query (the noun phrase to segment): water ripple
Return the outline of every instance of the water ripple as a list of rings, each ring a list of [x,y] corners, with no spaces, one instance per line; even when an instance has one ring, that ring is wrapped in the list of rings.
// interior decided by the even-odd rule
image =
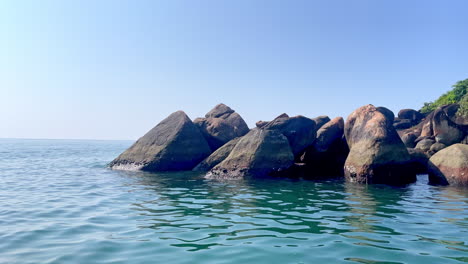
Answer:
[[[428,186],[426,176],[419,176],[418,183],[402,188],[383,186],[364,186],[349,184],[339,180],[319,182],[265,179],[230,182],[210,181],[195,173],[164,173],[156,174],[110,171],[104,166],[132,142],[116,141],[0,140],[0,263],[249,263],[468,263],[468,193],[466,189]]]

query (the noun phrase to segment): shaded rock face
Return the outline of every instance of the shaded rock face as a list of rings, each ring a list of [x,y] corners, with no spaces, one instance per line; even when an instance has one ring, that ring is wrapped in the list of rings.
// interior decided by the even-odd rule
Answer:
[[[450,145],[461,142],[464,137],[464,134],[457,124],[456,124],[450,119],[455,116],[458,109],[458,105],[449,105],[438,108],[434,112],[432,124],[433,129],[433,133],[437,142],[447,145]]]
[[[274,130],[266,130],[255,128],[239,140],[226,159],[214,167],[206,176],[207,178],[228,179],[239,179],[247,177],[259,177],[270,176],[287,169],[294,163],[294,157],[290,146],[286,137],[278,131]]]
[[[417,111],[412,109],[401,109],[398,114],[398,118],[403,120],[403,119],[411,121],[413,123],[419,123],[424,117],[424,115]]]
[[[380,112],[377,108],[372,105],[366,105],[356,110],[349,116],[345,125],[344,132],[350,151],[345,163],[344,172],[347,181],[361,183],[380,183],[397,185],[411,183],[416,180],[416,176],[411,164],[411,158],[405,146],[393,126],[393,121],[390,114],[386,111]]]
[[[377,107],[377,111],[378,111],[384,115],[387,119],[388,121],[393,123],[395,120],[395,116],[393,112],[387,108],[385,107]]]
[[[321,128],[322,126],[330,121],[330,118],[328,116],[322,115],[324,116],[319,116],[311,119],[316,123],[316,128],[317,130]]]
[[[430,156],[420,149],[408,148],[408,151],[410,155],[412,166],[412,167],[415,171],[415,173],[422,174],[423,174],[427,173],[427,169],[428,163]]]
[[[398,116],[399,117],[395,118],[394,125],[395,129],[399,130],[406,129],[410,128],[417,125],[424,117],[424,115],[417,111],[412,109],[403,109],[399,111]]]
[[[301,158],[301,162],[305,163],[305,167],[306,173],[302,176],[305,178],[313,178],[336,177],[343,176],[343,167],[349,151],[346,141],[343,137],[344,129],[344,121],[342,117],[338,117],[324,124],[317,132],[317,136],[314,144],[305,151]]]
[[[313,144],[316,136],[316,126],[314,121],[310,119],[303,116],[288,117],[287,115],[283,114],[267,124],[262,127],[262,129],[269,130],[276,130],[283,134],[288,140],[294,155],[297,155],[303,151],[307,147]]]
[[[441,150],[431,157],[429,161],[429,182],[432,184],[451,185],[458,186],[463,186],[468,187],[468,145],[462,144],[456,144]]]
[[[239,114],[224,104],[219,104],[204,116],[206,118],[198,118],[194,120],[194,124],[199,128],[209,145],[212,151],[214,151],[232,139],[245,135],[249,130],[248,126]]]
[[[434,143],[430,148],[430,151],[434,153],[436,153],[443,149],[447,147],[447,146],[441,143],[436,143],[438,142]]]
[[[399,130],[403,129],[407,129],[412,127],[414,124],[411,120],[405,119],[397,119],[394,121],[394,125],[395,129],[399,129]]]
[[[267,124],[270,122],[266,121],[257,121],[256,123],[256,127],[258,128],[262,128]]]
[[[228,156],[232,150],[242,137],[238,137],[230,141],[219,148],[209,156],[197,165],[193,170],[194,171],[208,171],[214,167],[228,157]]]
[[[433,144],[435,143],[435,141],[431,139],[424,139],[420,141],[419,141],[416,146],[415,148],[425,152],[428,152]]]
[[[177,111],[169,116],[148,132],[108,165],[113,169],[154,171],[173,171],[190,170],[211,153],[210,147],[199,130],[183,111]]]
[[[404,134],[401,138],[403,142],[406,146],[408,148],[413,148],[417,145],[416,144],[415,142],[418,137],[416,133],[411,132],[409,133]]]

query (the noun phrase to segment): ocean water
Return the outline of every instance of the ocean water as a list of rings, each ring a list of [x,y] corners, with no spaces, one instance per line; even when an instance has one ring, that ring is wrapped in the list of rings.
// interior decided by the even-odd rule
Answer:
[[[401,188],[380,185],[370,186],[348,184],[341,180],[321,181],[317,182],[281,179],[270,179],[227,182],[206,180],[198,173],[148,173],[113,171],[106,168],[106,164],[130,145],[130,141],[28,140],[0,139],[0,263],[367,263],[468,263],[468,189],[428,186],[426,176],[419,176],[417,183]]]

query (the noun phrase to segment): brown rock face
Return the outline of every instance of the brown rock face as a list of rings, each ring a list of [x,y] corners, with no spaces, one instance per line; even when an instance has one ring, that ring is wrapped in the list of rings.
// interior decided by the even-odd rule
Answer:
[[[110,167],[114,169],[154,171],[171,171],[190,170],[202,160],[208,156],[211,152],[207,142],[199,130],[182,110],[172,114],[161,122],[142,137],[128,149],[110,163]]]
[[[451,185],[458,186],[463,186],[468,187],[468,145],[462,144],[456,144],[441,150],[432,156],[429,161],[429,180],[431,184]]]
[[[297,155],[303,151],[307,147],[313,144],[316,136],[316,126],[314,121],[310,119],[303,116],[288,117],[285,113],[276,118],[272,121],[262,127],[262,129],[269,130],[276,130],[283,134],[288,140],[294,155]]]
[[[271,175],[287,169],[294,163],[294,157],[289,144],[287,138],[279,132],[275,130],[266,130],[255,128],[239,140],[226,159],[214,167],[206,176],[207,178],[226,179],[239,179],[247,177],[262,177]]]
[[[209,145],[212,151],[214,151],[232,139],[245,135],[249,130],[248,126],[239,114],[224,104],[219,104],[204,116],[206,118],[198,118],[194,120],[194,124],[199,128]]]
[[[351,182],[364,183],[405,184],[416,181],[416,176],[411,165],[411,159],[407,150],[393,126],[393,121],[390,114],[386,111],[380,112],[377,108],[372,105],[366,105],[356,110],[348,117],[344,131],[345,135],[350,151],[345,163],[344,170],[346,179]]]

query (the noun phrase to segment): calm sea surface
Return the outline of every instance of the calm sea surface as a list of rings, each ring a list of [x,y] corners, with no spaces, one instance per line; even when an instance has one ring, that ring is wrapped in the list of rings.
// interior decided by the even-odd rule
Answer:
[[[347,184],[340,180],[319,182],[284,180],[253,180],[233,182],[222,182],[203,179],[202,175],[194,173],[165,173],[157,174],[111,171],[105,165],[132,143],[128,141],[44,140],[24,140],[0,139],[0,263],[419,263],[468,263],[468,189],[427,186],[427,177],[420,176],[417,183],[403,188],[394,188],[386,186],[363,186]]]

